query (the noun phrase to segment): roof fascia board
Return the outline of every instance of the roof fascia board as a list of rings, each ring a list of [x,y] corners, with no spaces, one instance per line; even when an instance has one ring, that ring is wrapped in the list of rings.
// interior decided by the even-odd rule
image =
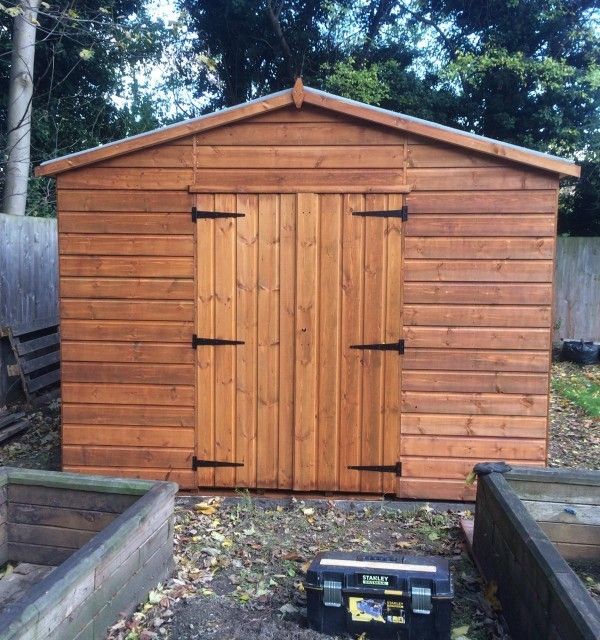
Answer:
[[[517,146],[430,122],[417,118],[400,114],[347,99],[314,89],[305,86],[304,101],[307,103],[386,126],[403,130],[411,133],[483,153],[502,159],[510,160],[556,173],[565,176],[579,177],[581,169],[578,165],[558,157]]]
[[[333,111],[435,140],[551,172],[563,176],[579,177],[581,168],[573,162],[554,156],[434,123],[361,103],[304,86],[304,102]],[[289,105],[294,103],[292,90],[288,89],[188,121],[178,123],[101,146],[47,161],[36,168],[35,172],[37,176],[55,175],[70,170],[205,131]]]
[[[35,169],[35,176],[43,176],[54,175],[77,168],[159,144],[161,144],[231,123],[292,104],[293,100],[291,90],[284,90],[274,94],[190,120],[167,126],[100,146],[44,162]]]

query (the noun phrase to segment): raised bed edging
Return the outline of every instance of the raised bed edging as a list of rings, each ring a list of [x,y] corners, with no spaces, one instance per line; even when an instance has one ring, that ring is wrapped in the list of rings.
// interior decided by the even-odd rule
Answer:
[[[8,474],[6,470],[0,467],[0,566],[4,564],[8,561],[8,552],[7,529],[6,525],[7,519],[7,492]]]
[[[578,578],[533,518],[507,480],[531,479],[536,475],[542,480],[545,470],[516,469],[505,476],[495,473],[479,477],[478,484],[473,545],[473,553],[487,583],[497,586],[497,596],[502,606],[502,611],[514,640],[529,640],[533,637],[566,640],[598,640],[600,636],[600,610]],[[578,484],[583,478],[578,471],[565,472],[565,482]],[[551,482],[559,477],[558,473],[548,469],[547,481]]]
[[[0,615],[0,640],[97,640],[106,637],[107,628],[124,612],[131,611],[145,596],[150,588],[169,574],[173,567],[173,515],[174,497],[178,488],[175,483],[117,479],[97,476],[6,468],[0,471],[0,505],[3,490],[9,496],[11,486],[23,485],[108,494],[136,496],[136,500],[110,523],[31,589],[21,601],[5,608]]]

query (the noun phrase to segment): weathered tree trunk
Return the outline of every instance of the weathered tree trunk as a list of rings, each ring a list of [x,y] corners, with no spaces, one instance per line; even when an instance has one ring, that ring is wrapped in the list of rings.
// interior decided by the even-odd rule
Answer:
[[[30,159],[31,117],[31,105],[33,90],[33,76],[36,34],[36,21],[40,0],[20,0],[19,5],[21,12],[14,20],[7,120],[8,125],[7,138],[4,203],[4,212],[15,215],[24,215],[26,206]]]

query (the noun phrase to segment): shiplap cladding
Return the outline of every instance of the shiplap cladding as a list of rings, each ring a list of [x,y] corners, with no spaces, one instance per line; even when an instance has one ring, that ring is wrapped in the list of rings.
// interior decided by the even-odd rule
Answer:
[[[58,175],[63,376],[64,468],[177,480],[185,488],[214,485],[358,492],[396,492],[400,497],[469,498],[463,479],[476,461],[497,459],[537,465],[545,462],[553,264],[558,179],[556,175],[306,105],[301,110],[286,107],[166,144],[158,145]],[[383,283],[393,270],[398,281],[398,328],[407,345],[405,355],[352,352],[358,364],[349,365],[348,342],[364,338],[370,330],[390,342],[384,312],[371,302],[369,282],[377,281],[384,307],[391,298]],[[356,249],[343,248],[353,208],[397,208],[408,203],[409,221],[378,221],[387,252],[379,254],[368,240],[373,218],[357,222]],[[249,344],[225,350],[191,348],[191,333],[226,327]],[[246,218],[192,224],[189,210],[194,203],[217,210],[245,209]],[[360,314],[342,305],[350,290],[343,257],[356,256]],[[403,477],[347,470],[349,450],[357,464],[403,463]],[[191,461],[194,454],[244,463],[244,467],[192,472]],[[386,392],[398,385],[399,435],[385,426]],[[359,367],[355,390],[343,388],[349,366]],[[380,408],[363,413],[365,393],[377,395]],[[399,184],[411,186],[409,195],[400,194]],[[313,340],[306,344],[306,319]],[[190,185],[205,193],[189,194]],[[351,417],[357,406],[362,418]]]
[[[463,482],[475,460],[507,460],[530,465],[545,464],[552,309],[552,282],[558,181],[555,175],[524,169],[464,151],[451,150],[452,161],[446,160],[448,148],[421,139],[410,145],[407,181],[414,187],[408,198],[410,216],[405,228],[404,295],[404,334],[408,347],[403,360],[401,438],[404,477],[400,482],[400,495],[407,497],[469,497],[470,491]],[[464,179],[466,165],[469,179]]]
[[[193,163],[193,141],[192,137],[144,151],[143,161],[134,153],[58,177],[58,186],[62,359],[63,469],[173,480],[188,488],[195,484],[191,466],[195,437],[195,351],[190,347],[194,326],[194,225],[190,217],[191,197],[188,192]],[[165,172],[159,180],[151,172],[158,170]],[[112,180],[103,180],[100,175],[113,176]]]

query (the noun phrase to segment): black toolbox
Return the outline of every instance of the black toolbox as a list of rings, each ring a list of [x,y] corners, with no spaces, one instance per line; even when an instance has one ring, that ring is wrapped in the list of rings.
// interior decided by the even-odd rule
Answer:
[[[392,638],[400,640],[446,640],[450,638],[453,585],[447,560],[433,557],[410,557],[399,554],[371,554],[336,552],[326,552],[318,555],[311,563],[306,576],[307,612],[309,624],[318,631],[333,635],[366,633],[368,637]]]

